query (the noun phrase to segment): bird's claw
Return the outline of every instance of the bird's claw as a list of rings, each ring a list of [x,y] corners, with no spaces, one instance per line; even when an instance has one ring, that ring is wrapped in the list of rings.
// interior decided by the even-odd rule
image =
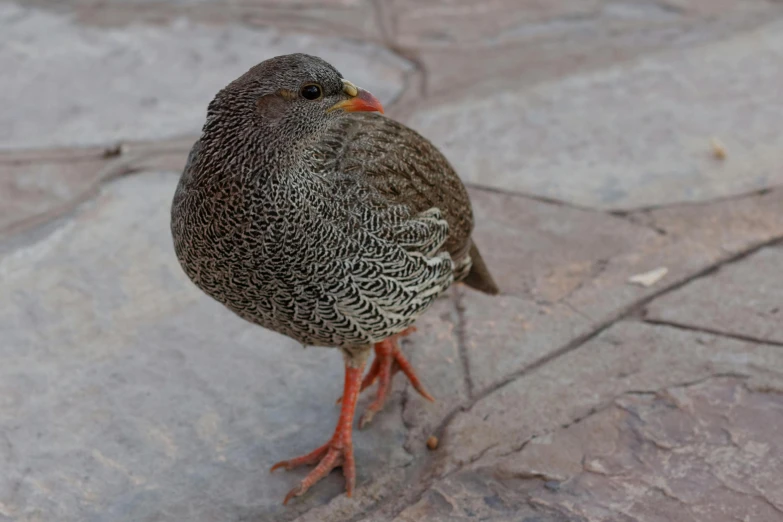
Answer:
[[[360,419],[358,427],[362,429],[371,422],[376,413],[382,410],[391,387],[391,378],[400,371],[405,374],[415,390],[427,400],[434,402],[434,398],[425,390],[409,361],[405,357],[399,348],[396,337],[392,337],[375,345],[376,355],[369,373],[365,377],[362,387],[364,389],[364,382],[368,381],[372,382],[379,381],[375,399],[370,405]]]
[[[330,473],[335,467],[342,466],[346,482],[346,496],[351,497],[355,483],[355,466],[352,443],[338,440],[332,441],[308,454],[301,457],[279,462],[273,466],[270,471],[282,468],[290,470],[303,465],[318,463],[316,467],[295,487],[288,492],[283,502],[284,506],[293,498],[302,495],[308,491],[310,487]]]

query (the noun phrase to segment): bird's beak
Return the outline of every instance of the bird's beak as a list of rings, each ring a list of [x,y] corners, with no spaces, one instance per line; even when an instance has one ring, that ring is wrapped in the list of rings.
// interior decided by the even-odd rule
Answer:
[[[384,111],[380,101],[367,91],[357,87],[348,80],[343,79],[343,92],[349,96],[349,99],[340,102],[329,108],[326,112],[331,112],[339,108],[347,112],[370,111],[368,112],[377,111],[383,115]]]

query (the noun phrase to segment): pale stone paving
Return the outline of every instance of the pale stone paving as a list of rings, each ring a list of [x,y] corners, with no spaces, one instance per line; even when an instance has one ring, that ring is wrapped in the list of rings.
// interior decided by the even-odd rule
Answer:
[[[781,147],[783,3],[763,0],[529,1],[456,2],[343,0],[250,3],[237,0],[19,1],[0,1],[0,67],[13,73],[0,77],[0,418],[0,521],[116,522],[383,521],[783,521],[780,432],[783,408],[783,315]],[[339,470],[285,509],[280,500],[307,471],[268,474],[270,464],[319,445],[334,424],[343,364],[337,351],[309,349],[238,319],[192,287],[176,263],[167,220],[173,188],[212,94],[244,70],[269,56],[296,51],[321,55],[388,105],[388,113],[415,127],[441,147],[470,186],[477,220],[476,239],[504,294],[493,298],[456,286],[427,313],[403,347],[438,403],[429,404],[399,381],[386,409],[355,437],[358,481],[354,499],[345,498]],[[627,283],[630,277],[664,267],[668,273],[649,289]],[[431,434],[440,440],[436,451],[425,446]],[[725,148],[725,158],[716,153],[713,137]]]

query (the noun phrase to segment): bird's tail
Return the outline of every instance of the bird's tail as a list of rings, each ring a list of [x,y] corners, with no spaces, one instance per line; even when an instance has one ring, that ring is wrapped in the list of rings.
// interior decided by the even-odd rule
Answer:
[[[468,274],[462,282],[467,285],[477,290],[490,295],[497,295],[500,291],[475,244],[472,244],[469,251],[469,255],[472,260],[472,266]]]

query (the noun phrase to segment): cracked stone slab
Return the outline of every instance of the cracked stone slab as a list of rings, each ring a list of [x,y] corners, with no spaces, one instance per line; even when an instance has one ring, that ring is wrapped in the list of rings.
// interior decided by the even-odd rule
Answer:
[[[19,73],[0,77],[0,102],[6,108],[0,116],[0,149],[104,144],[124,140],[152,140],[199,132],[203,123],[207,105],[218,90],[257,63],[272,56],[294,52],[315,52],[332,63],[348,78],[371,91],[386,104],[402,92],[411,64],[378,45],[333,37],[286,32],[272,27],[249,28],[241,25],[214,26],[192,22],[182,18],[160,25],[135,24],[119,27],[98,27],[79,25],[72,16],[0,2],[0,30],[11,43],[0,48],[0,67]]]
[[[270,474],[268,469],[275,461],[312,450],[330,436],[339,411],[333,403],[341,390],[343,368],[340,353],[326,349],[303,349],[296,342],[241,320],[199,292],[185,277],[175,259],[169,231],[169,205],[178,176],[145,172],[106,183],[99,195],[43,236],[0,256],[0,339],[0,435],[0,519],[78,521],[164,521],[287,520],[341,496],[345,481],[336,471],[305,497],[284,510],[280,500],[308,470]],[[399,400],[392,400],[367,431],[355,432],[359,496],[372,499],[374,488],[412,462],[404,447],[407,435]]]
[[[589,207],[624,210],[680,202],[701,201],[745,193],[783,182],[780,168],[783,141],[777,125],[783,114],[779,90],[783,77],[779,63],[783,48],[783,22],[775,21],[760,28],[686,50],[649,56],[630,63],[525,88],[493,88],[467,99],[421,107],[409,116],[408,122],[442,149],[465,179],[473,183],[562,200]],[[723,142],[728,153],[724,160],[715,158],[710,141],[715,136]]]
[[[777,188],[768,191],[703,204],[679,205],[637,212],[627,215],[633,220],[660,231],[670,238],[678,240],[690,239],[698,237],[704,242],[730,252],[738,252],[746,249],[754,242],[779,235],[783,227],[783,215],[779,210],[783,200],[783,189]]]
[[[674,292],[654,301],[646,310],[646,319],[748,337],[783,344],[783,282],[780,278],[780,271],[783,264],[783,247],[764,249],[739,262],[724,266],[716,273],[699,279]]]
[[[413,51],[426,73],[424,89],[432,100],[452,99],[469,93],[482,97],[503,89],[515,89],[625,62],[646,55],[672,49],[685,49],[697,44],[715,41],[758,26],[783,13],[783,9],[765,0],[732,0],[728,2],[669,2],[630,2],[622,0],[564,0],[553,2],[518,0],[495,0],[478,3],[465,0],[447,2],[418,2],[414,0],[393,0],[381,3],[385,31],[398,47]]]
[[[542,2],[535,0],[494,0],[480,4],[467,0],[440,2],[408,0],[391,0],[383,5],[394,20],[395,38],[400,45],[407,47],[440,48],[469,43],[477,46],[507,43],[521,40],[526,36],[540,36],[558,32],[563,29],[578,30],[590,24],[606,24],[614,22],[615,28],[633,26],[662,28],[676,26],[673,22],[686,20],[691,15],[726,17],[731,15],[748,16],[755,13],[775,11],[766,0],[732,0],[722,1],[698,0],[673,0],[653,2],[630,2],[606,0],[561,0],[557,2]],[[602,41],[596,33],[593,40]]]
[[[416,455],[427,454],[426,443],[428,438],[451,411],[469,399],[469,391],[459,345],[459,320],[454,294],[460,290],[452,288],[445,297],[441,297],[416,324],[417,332],[403,342],[403,351],[409,343],[410,360],[427,391],[437,400],[434,404],[421,397],[404,379],[398,378],[398,385],[404,381],[407,395],[403,412],[403,418],[409,429],[407,444],[409,451]]]
[[[106,166],[106,161],[100,158],[86,158],[71,162],[51,161],[43,161],[21,164],[0,164],[0,234],[5,235],[5,231],[13,231],[17,226],[41,216],[45,216],[51,212],[66,208],[103,178],[103,172]]]
[[[602,312],[610,312],[617,303],[613,302],[607,310],[588,306],[589,316],[568,304],[568,300],[578,294],[579,290],[601,274],[611,259],[620,257],[630,251],[640,250],[645,242],[655,244],[659,237],[651,230],[603,213],[585,211],[482,190],[470,190],[476,221],[475,239],[502,292],[501,296],[489,296],[467,289],[464,298],[465,340],[472,380],[476,390],[484,390],[513,372],[558,349],[594,328]],[[608,291],[627,290],[624,281]]]
[[[743,379],[715,377],[690,385],[668,387],[653,393],[626,393],[604,408],[564,428],[533,439],[520,450],[500,458],[481,461],[435,484],[418,503],[403,511],[396,520],[466,521],[479,519],[495,522],[518,520],[562,521],[583,520],[694,521],[783,520],[783,480],[779,471],[783,461],[783,448],[778,434],[783,427],[783,394],[750,388]]]
[[[185,139],[161,141],[153,143],[139,143],[123,144],[122,149],[102,148],[71,149],[40,151],[14,151],[0,154],[0,240],[13,236],[27,229],[44,224],[72,211],[78,204],[95,195],[101,184],[115,177],[142,170],[162,170],[178,172],[182,170],[189,150],[196,137]]]
[[[496,456],[518,447],[534,436],[542,435],[582,417],[628,391],[654,391],[681,383],[696,381],[717,374],[733,374],[753,376],[752,384],[783,391],[783,353],[775,346],[754,344],[675,328],[625,321],[615,325],[578,348],[512,381],[484,396],[466,411],[458,414],[447,428],[444,439],[448,452],[442,456],[447,468],[469,464],[484,452]]]
[[[559,19],[578,19],[594,15],[605,2],[601,0],[571,0],[543,3],[536,0],[495,0],[478,5],[470,0],[459,0],[446,3],[409,0],[392,0],[385,5],[388,12],[394,14],[397,41],[404,46],[438,46],[445,47],[450,44],[470,42],[476,44],[495,42],[510,32]]]
[[[472,382],[477,392],[482,392],[501,382],[515,372],[557,351],[574,340],[586,335],[596,327],[595,322],[578,311],[564,304],[543,305],[530,300],[511,296],[490,296],[466,290],[464,321],[466,350]]]
[[[241,0],[110,0],[106,1],[84,0],[26,0],[25,4],[62,13],[74,14],[79,23],[102,26],[123,26],[133,23],[165,24],[182,17],[212,25],[225,25],[238,24],[261,27],[273,26],[277,28],[313,34],[370,40],[380,40],[375,8],[371,0],[301,0],[294,2],[281,2],[273,0],[256,0],[252,3]]]
[[[578,209],[499,192],[470,188],[470,195],[476,221],[474,237],[495,278],[499,280],[502,294],[525,298],[544,304],[554,304],[565,300],[581,289],[586,280],[593,279],[605,271],[608,261],[621,255],[643,243],[657,241],[659,236],[653,230],[605,213]]]
[[[646,216],[631,215],[630,220],[509,195],[473,189],[471,193],[476,215],[476,240],[489,267],[500,284],[503,295],[492,298],[467,289],[464,300],[466,345],[472,379],[476,390],[484,390],[541,359],[554,353],[600,326],[614,320],[641,301],[737,254],[783,236],[783,219],[779,210],[783,202],[782,190],[702,205],[680,206],[651,212]],[[667,275],[650,289],[628,284],[628,278],[660,267],[667,267]]]
[[[417,332],[406,337],[401,345],[427,390],[435,397],[436,403],[431,403],[419,396],[404,379],[398,377],[393,384],[394,393],[389,400],[394,401],[398,393],[402,392],[402,419],[407,429],[405,449],[413,458],[409,466],[380,470],[350,499],[337,493],[328,504],[317,506],[296,518],[296,522],[341,522],[358,519],[378,505],[398,498],[401,491],[420,481],[423,473],[438,459],[439,450],[432,451],[426,448],[427,439],[444,420],[447,415],[467,401],[469,397],[459,351],[459,334],[456,327],[458,320],[455,302],[457,290],[453,289],[437,301],[427,313],[416,322]],[[371,387],[360,399],[357,411],[362,412],[373,397],[375,387]]]

